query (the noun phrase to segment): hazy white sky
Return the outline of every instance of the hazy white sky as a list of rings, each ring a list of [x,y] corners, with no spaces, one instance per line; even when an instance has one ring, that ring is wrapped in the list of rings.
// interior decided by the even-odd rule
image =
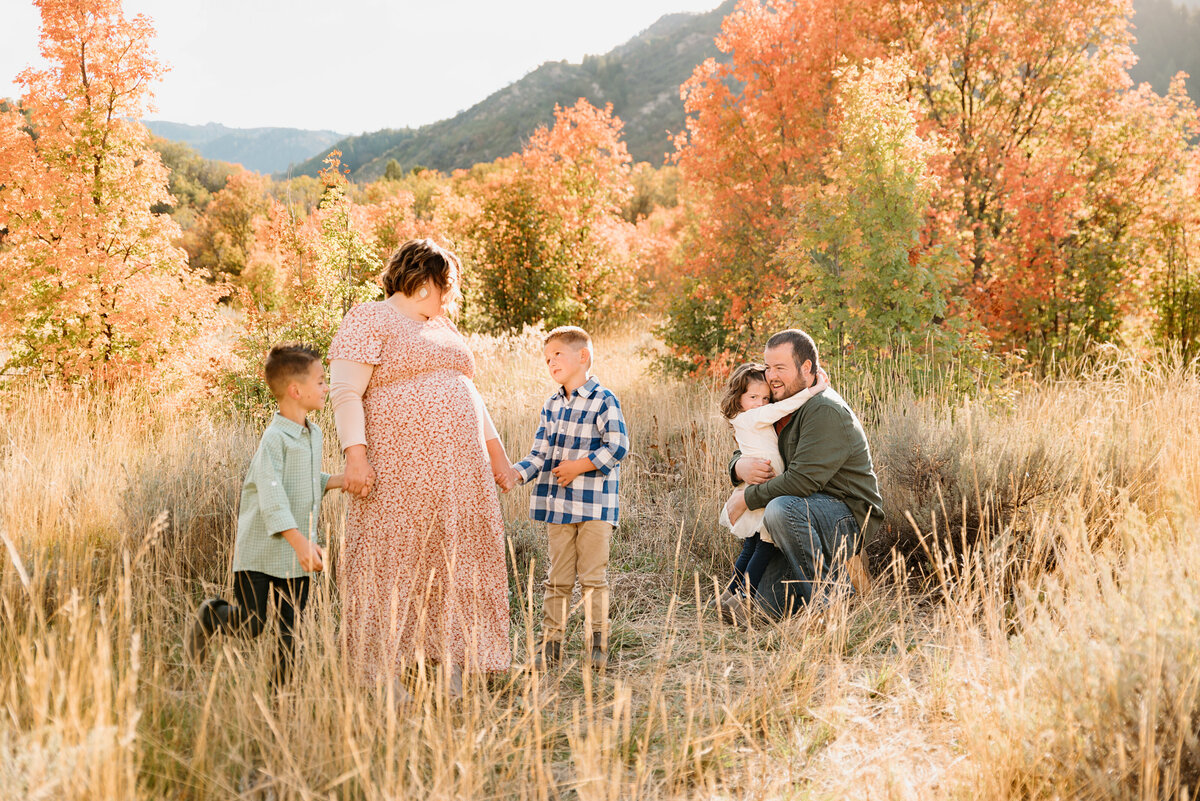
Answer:
[[[236,127],[285,126],[355,133],[387,127],[417,126],[454,115],[548,60],[580,61],[585,54],[601,54],[632,37],[668,12],[712,10],[721,0],[424,0],[270,0],[125,0],[126,15],[143,13],[152,18],[158,33],[155,51],[172,68],[156,89],[158,111],[149,117],[196,124],[213,121]],[[38,59],[39,14],[30,0],[0,0],[0,97],[20,94],[13,80],[22,69]]]

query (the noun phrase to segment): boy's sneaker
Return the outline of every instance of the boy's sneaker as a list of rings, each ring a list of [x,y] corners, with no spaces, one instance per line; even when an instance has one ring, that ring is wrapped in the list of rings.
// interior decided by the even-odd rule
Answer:
[[[533,661],[533,669],[536,671],[544,671],[557,664],[561,659],[561,651],[562,643],[557,641],[543,641]]]
[[[188,657],[194,664],[201,664],[206,656],[209,639],[228,624],[230,613],[230,604],[222,598],[209,598],[202,602],[198,609],[190,627],[185,636],[184,647]]]
[[[592,668],[598,670],[603,670],[607,667],[608,658],[607,654],[602,645],[602,634],[598,632],[593,633],[592,643],[589,660]]]

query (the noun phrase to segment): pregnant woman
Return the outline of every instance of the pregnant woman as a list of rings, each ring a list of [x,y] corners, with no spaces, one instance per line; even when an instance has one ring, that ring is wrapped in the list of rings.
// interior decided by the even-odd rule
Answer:
[[[460,265],[456,256],[429,239],[405,242],[389,260],[381,279],[387,299],[355,306],[345,317],[330,348],[332,395],[338,433],[346,460],[346,490],[351,497],[338,580],[343,612],[343,637],[349,660],[362,679],[393,679],[404,663],[428,659],[448,667],[451,694],[461,695],[462,671],[506,671],[511,661],[504,535],[495,477],[507,482],[508,458],[473,382],[473,354],[447,315],[457,301]]]

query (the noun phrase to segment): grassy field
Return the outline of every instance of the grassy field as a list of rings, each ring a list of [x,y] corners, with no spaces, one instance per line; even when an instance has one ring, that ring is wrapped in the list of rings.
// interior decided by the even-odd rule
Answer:
[[[304,629],[296,680],[281,693],[269,690],[270,644],[223,641],[201,670],[187,665],[179,640],[196,601],[226,587],[239,485],[260,431],[220,414],[186,415],[132,394],[97,399],[38,388],[5,388],[0,424],[0,793],[3,799],[453,798],[592,799],[717,798],[1192,798],[1200,781],[1200,384],[1193,371],[1112,359],[1069,381],[1013,381],[965,396],[946,379],[915,386],[895,366],[868,379],[830,373],[867,427],[888,511],[886,534],[870,546],[874,589],[813,616],[735,628],[699,613],[697,601],[725,578],[738,544],[715,525],[733,438],[716,413],[716,390],[657,378],[648,369],[649,334],[625,334],[600,341],[597,374],[622,400],[633,443],[623,473],[623,518],[612,548],[614,662],[597,678],[571,660],[560,672],[471,682],[462,705],[448,703],[444,676],[420,668],[407,675],[416,703],[398,706],[385,690],[351,683],[337,645],[338,603],[331,583],[321,583]],[[534,337],[474,340],[482,389],[512,458],[523,455],[549,385]],[[526,519],[527,489],[502,498],[510,546],[514,649],[521,662],[536,635],[545,535]],[[343,532],[341,499],[331,495],[324,516],[335,550]],[[573,656],[581,645],[577,626],[567,642]],[[339,458],[329,435],[327,465]]]

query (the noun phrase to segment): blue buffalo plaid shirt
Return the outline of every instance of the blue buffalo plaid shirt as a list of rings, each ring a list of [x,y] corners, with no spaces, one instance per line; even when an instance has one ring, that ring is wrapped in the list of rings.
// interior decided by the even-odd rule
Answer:
[[[626,427],[618,400],[612,392],[601,386],[595,378],[590,379],[568,396],[561,387],[544,404],[530,455],[515,465],[523,484],[537,477],[530,501],[530,516],[535,520],[561,524],[598,520],[617,524],[619,513],[618,499],[620,460],[627,454],[629,444]],[[560,487],[551,471],[559,462],[588,457],[597,469],[583,473],[566,487]]]

